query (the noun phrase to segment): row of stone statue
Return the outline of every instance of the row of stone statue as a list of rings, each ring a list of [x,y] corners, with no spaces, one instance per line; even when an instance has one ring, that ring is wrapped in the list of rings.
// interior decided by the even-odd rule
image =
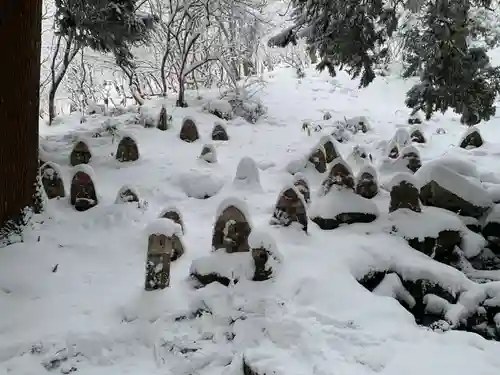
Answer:
[[[140,156],[137,142],[131,135],[125,135],[119,142],[115,156],[116,160],[120,162],[129,162],[138,160]],[[88,144],[84,140],[80,140],[75,143],[70,155],[70,165],[74,166],[82,164],[89,164],[92,158],[92,153]],[[186,118],[183,123],[180,133],[180,138],[184,141],[189,142],[193,142],[200,138],[195,122],[191,118]],[[212,131],[212,140],[217,141],[225,141],[229,140],[226,129],[221,123],[216,123]],[[210,151],[212,150],[205,149],[202,152],[202,157]]]
[[[191,279],[197,282],[198,286],[204,286],[216,281],[227,286],[231,283],[237,283],[240,279],[230,269],[219,271],[221,258],[216,258],[222,254],[234,257],[241,256],[240,260],[252,262],[253,269],[249,279],[253,281],[264,281],[270,279],[273,275],[275,270],[270,261],[282,262],[272,245],[268,244],[273,241],[256,242],[250,247],[249,237],[253,234],[248,213],[242,207],[240,203],[231,204],[229,199],[221,204],[214,226],[212,237],[212,253],[207,256],[194,261],[193,265],[198,262],[204,264],[203,270],[192,265],[190,273]],[[145,290],[149,291],[163,289],[169,286],[170,280],[170,264],[181,256],[185,250],[183,239],[185,227],[181,214],[176,208],[169,208],[160,214],[158,219],[154,222],[149,234],[146,265]],[[218,264],[216,267],[210,267],[210,263]],[[230,263],[226,266],[231,267]]]

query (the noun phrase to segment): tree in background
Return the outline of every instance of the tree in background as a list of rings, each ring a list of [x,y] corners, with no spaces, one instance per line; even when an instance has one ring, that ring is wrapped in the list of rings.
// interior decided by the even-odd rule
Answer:
[[[417,69],[421,69],[420,76],[420,82],[412,87],[407,94],[406,104],[416,112],[421,109],[428,119],[437,111],[445,112],[449,108],[462,115],[461,122],[468,125],[475,125],[481,121],[490,119],[495,113],[494,101],[500,90],[500,68],[491,66],[485,48],[470,46],[471,23],[469,17],[471,6],[470,0],[436,0],[428,3],[425,18],[424,29],[417,43],[413,44],[414,52],[411,54],[413,61],[403,74],[407,77],[415,74]],[[482,6],[490,6],[487,2]]]
[[[117,63],[129,76],[131,83],[135,83],[133,69],[133,57],[130,51],[131,46],[143,44],[147,41],[154,22],[153,18],[148,15],[138,12],[138,7],[144,1],[132,0],[56,0],[55,24],[57,41],[52,68],[52,83],[49,95],[49,120],[51,124],[55,116],[55,106],[54,101],[56,92],[65,75],[70,64],[80,50],[87,47],[102,53],[114,53]],[[139,87],[131,85],[133,97],[140,97]],[[56,72],[56,59],[61,49],[62,55],[62,60]]]
[[[428,120],[435,111],[445,112],[449,108],[462,115],[462,123],[472,125],[488,119],[495,114],[494,100],[500,89],[500,69],[491,66],[484,47],[470,47],[471,38],[488,31],[469,19],[472,6],[489,12],[492,0],[410,0],[405,2],[394,0],[292,0],[294,25],[269,40],[269,45],[283,47],[290,43],[296,43],[297,38],[305,38],[310,48],[317,51],[321,59],[317,66],[319,70],[327,69],[333,77],[338,67],[347,69],[353,78],[360,76],[360,87],[366,87],[373,81],[376,75],[374,68],[385,60],[388,52],[387,43],[398,26],[398,16],[404,8],[414,13],[418,12],[425,6],[426,11],[416,23],[423,26],[423,30],[413,27],[408,27],[403,45],[405,62],[405,77],[420,76],[421,82],[413,87],[407,94],[406,105],[414,111],[423,110]]]
[[[0,69],[0,80],[2,84],[0,88],[0,136],[2,140],[0,148],[0,239],[4,239],[14,230],[25,223],[30,211],[38,212],[41,208],[39,202],[37,177],[38,173],[38,126],[40,63],[42,0],[5,0],[0,3],[0,47],[2,51],[9,51],[2,58],[2,69]]]
[[[346,68],[353,78],[360,76],[360,87],[367,87],[375,78],[374,67],[387,57],[387,51],[386,42],[398,26],[395,8],[387,7],[383,0],[292,0],[294,25],[269,40],[269,45],[283,47],[291,43],[296,43],[297,38],[305,38],[310,48],[318,53],[321,59],[317,66],[318,70],[322,71],[326,68],[333,77],[336,73],[336,67]]]

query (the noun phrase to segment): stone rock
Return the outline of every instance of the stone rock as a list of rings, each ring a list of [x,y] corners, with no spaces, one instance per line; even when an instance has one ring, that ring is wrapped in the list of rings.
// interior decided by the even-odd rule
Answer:
[[[41,166],[40,171],[41,178],[42,184],[47,195],[48,199],[60,198],[65,197],[65,192],[64,183],[61,176],[60,171],[60,167],[56,164],[51,162],[47,162]]]
[[[352,172],[348,165],[341,158],[337,158],[337,159],[333,161],[331,168],[326,179],[322,182],[321,191],[321,195],[326,195],[331,189],[333,185],[337,185],[343,187],[353,190],[355,187],[354,177]]]
[[[331,113],[329,112],[325,112],[323,116],[323,120],[325,120],[326,121],[331,119],[332,117]]]
[[[188,117],[183,120],[183,122],[180,133],[180,139],[186,142],[190,143],[195,141],[199,139],[199,135],[197,127],[193,119],[192,119]]]
[[[415,212],[421,212],[418,188],[415,186],[415,182],[411,175],[405,173],[397,174],[390,183],[390,203],[389,212],[393,212],[399,209],[408,209]]]
[[[342,143],[347,142],[351,137],[350,133],[348,132],[346,128],[346,124],[342,123],[336,123],[333,128],[331,135],[337,142]]]
[[[123,162],[129,162],[138,160],[140,155],[139,154],[138,146],[135,140],[130,136],[124,136],[120,141],[117,147],[116,160]]]
[[[378,194],[379,190],[376,171],[372,166],[367,166],[361,169],[356,180],[355,192],[359,195],[367,199],[372,199]]]
[[[205,144],[202,148],[199,158],[207,162],[208,163],[217,163],[217,154],[214,145],[209,144]]]
[[[420,154],[418,150],[414,147],[412,146],[406,146],[401,152],[401,159],[406,162],[406,167],[411,171],[414,173],[422,166],[421,161]]]
[[[215,224],[212,237],[212,249],[214,250],[225,249],[226,253],[245,252],[249,251],[248,236],[250,235],[251,229],[249,221],[245,215],[240,209],[233,205],[228,205],[217,218]]]
[[[437,238],[433,237],[425,237],[424,239],[418,238],[408,238],[407,241],[412,248],[425,254],[437,261],[443,263],[454,266],[460,260],[458,253],[456,252],[456,248],[461,246],[462,242],[461,232],[454,230],[444,230],[439,232]]]
[[[84,141],[80,140],[75,145],[70,155],[70,163],[72,166],[76,166],[82,164],[87,164],[91,161],[92,155],[88,146]]]
[[[282,190],[278,198],[272,218],[270,223],[271,225],[288,226],[295,222],[299,224],[304,231],[307,232],[308,224],[308,219],[305,200],[302,195],[295,186],[289,186]]]
[[[313,202],[310,211],[311,220],[317,224],[322,230],[332,230],[337,228],[342,225],[347,225],[357,223],[369,223],[374,221],[379,216],[379,212],[375,203],[355,193],[352,188],[348,188],[338,185],[333,185],[329,192],[325,195],[320,197]]]
[[[496,255],[500,255],[500,204],[496,204],[489,213],[486,218],[482,229],[482,233],[485,239],[488,241],[489,247]]]
[[[309,184],[305,177],[300,173],[296,173],[294,176],[294,181],[293,183],[297,190],[302,196],[303,197],[306,204],[309,204],[311,200],[310,189]]]
[[[173,249],[173,243],[172,238],[164,234],[150,234],[148,241],[146,268],[145,290],[150,291],[164,289],[169,286],[170,280],[170,266]]]
[[[417,143],[422,143],[420,144],[426,143],[426,139],[423,133],[420,129],[416,128],[414,128],[411,133],[410,135],[411,139],[412,142]]]
[[[477,148],[482,146],[484,142],[482,137],[477,127],[471,127],[467,132],[463,138],[460,144],[460,147],[465,149],[472,148]]]
[[[389,150],[388,157],[392,159],[397,159],[399,156],[399,149],[398,145],[393,143],[392,145],[391,143]]]
[[[309,157],[309,162],[313,164],[315,168],[319,173],[323,173],[326,172],[327,168],[326,155],[324,150],[323,147],[319,147],[314,151],[313,151]]]
[[[228,141],[229,139],[226,128],[222,124],[218,123],[216,123],[213,128],[211,136],[213,141]]]
[[[133,188],[126,185],[121,188],[120,189],[118,193],[116,198],[115,203],[126,203],[135,202],[139,203],[139,197],[137,191]]]
[[[423,175],[420,185],[420,199],[424,205],[438,207],[454,212],[463,216],[467,216],[475,218],[480,218],[493,204],[486,190],[481,187],[479,183],[475,183],[469,179],[441,165],[434,165],[430,171],[425,165],[418,172],[417,177]],[[467,196],[467,200],[459,195],[463,195],[464,191]]]
[[[254,266],[253,281],[264,281],[269,279],[276,275],[277,267],[281,264],[282,260],[281,254],[278,253],[274,239],[266,232],[252,231],[249,237],[249,242],[251,249],[251,254]]]
[[[330,136],[323,136],[320,141],[321,146],[322,146],[325,153],[325,157],[326,163],[330,163],[334,160],[340,156],[340,154],[335,146],[333,138]]]
[[[93,180],[91,176],[93,174],[93,170],[87,171],[81,170],[77,170],[73,177],[71,182],[70,195],[70,203],[74,206],[77,211],[85,211],[94,207],[99,203],[97,195],[95,186]]]
[[[167,113],[166,107],[163,104],[162,106],[159,117],[157,128],[160,130],[164,131],[168,130],[170,126],[169,122],[169,117]]]
[[[169,219],[180,226],[182,233],[185,233],[185,227],[184,222],[182,216],[180,212],[177,208],[173,207],[169,207],[160,213],[159,218]]]

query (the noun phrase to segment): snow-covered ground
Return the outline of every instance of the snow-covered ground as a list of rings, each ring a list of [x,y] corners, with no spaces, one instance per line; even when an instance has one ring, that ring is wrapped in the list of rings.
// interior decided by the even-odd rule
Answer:
[[[371,130],[353,135],[349,141],[337,146],[356,174],[359,169],[349,157],[354,146],[361,145],[372,155],[378,167],[397,128],[407,126],[408,112],[404,105],[405,93],[411,84],[396,77],[378,78],[370,88],[358,91],[357,84],[342,72],[335,78],[309,70],[305,79],[297,80],[292,69],[279,69],[267,75],[267,87],[258,94],[269,112],[254,125],[239,118],[226,122],[230,141],[217,143],[209,139],[216,117],[201,112],[202,102],[191,96],[189,109],[173,108],[173,101],[167,101],[167,109],[173,117],[173,128],[165,132],[125,123],[132,113],[111,119],[121,133],[129,133],[139,142],[140,160],[130,163],[118,163],[113,156],[119,139],[108,135],[92,139],[91,134],[107,120],[101,116],[89,116],[83,125],[77,116],[65,118],[55,126],[40,128],[49,160],[60,164],[67,191],[71,175],[68,156],[76,136],[85,138],[90,145],[100,203],[88,212],[76,212],[66,199],[52,200],[22,242],[0,250],[0,374],[29,375],[75,372],[82,375],[155,374],[195,375],[242,374],[242,358],[261,374],[292,375],[349,375],[378,374],[389,375],[498,374],[500,344],[471,333],[457,331],[435,332],[417,325],[413,317],[395,299],[369,292],[356,281],[371,269],[396,268],[407,274],[423,272],[433,275],[453,293],[479,287],[457,270],[436,262],[409,247],[404,240],[387,232],[389,192],[382,190],[375,200],[381,217],[374,223],[353,225],[326,232],[310,222],[308,234],[295,227],[279,228],[269,224],[279,192],[293,180],[286,166],[310,152],[334,121],[355,116],[367,116]],[[195,290],[187,280],[192,261],[210,254],[212,230],[219,204],[229,197],[245,201],[254,229],[270,234],[283,258],[281,268],[274,279],[263,282],[242,281],[227,288],[217,283]],[[473,151],[456,147],[466,129],[455,115],[438,115],[421,125],[428,142],[417,146],[424,164],[442,155],[467,159],[484,181],[500,185],[500,117],[479,126],[487,144]],[[147,226],[163,209],[175,205],[184,218],[186,253],[171,265],[171,286],[163,291],[144,292]],[[258,164],[260,176],[250,186],[233,182],[241,158],[250,157]],[[182,142],[178,135],[182,120],[187,114],[197,122],[201,139],[193,143]],[[126,184],[138,190],[142,204],[114,204],[118,192]],[[313,204],[324,176],[309,167],[303,172],[311,186]],[[217,163],[209,163],[198,158],[204,143],[216,146]],[[301,129],[304,121],[323,124],[323,131],[309,135]],[[161,100],[146,103],[151,112],[160,114]],[[207,191],[219,193],[206,200],[189,197]],[[393,176],[390,171],[378,177],[382,184]],[[324,122],[323,113],[330,112],[332,119]]]

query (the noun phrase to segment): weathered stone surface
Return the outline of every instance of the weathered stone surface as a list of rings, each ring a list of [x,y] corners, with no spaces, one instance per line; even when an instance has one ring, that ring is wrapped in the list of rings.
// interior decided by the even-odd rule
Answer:
[[[407,239],[408,244],[413,248],[431,257],[436,261],[454,266],[460,259],[455,247],[460,247],[462,243],[462,240],[460,232],[453,230],[444,230],[439,232],[438,238],[430,237],[425,237],[425,239],[415,238],[411,238]]]
[[[419,191],[412,182],[402,179],[399,182],[392,185],[390,193],[390,203],[389,212],[393,212],[399,209],[407,209],[411,210],[415,212],[421,212],[420,202],[419,197]]]
[[[172,239],[163,234],[150,234],[148,242],[148,246],[146,266],[145,290],[148,291],[163,289],[169,286],[170,280],[170,264],[173,251]]]
[[[307,232],[308,220],[305,202],[302,196],[295,187],[292,186],[283,190],[278,198],[271,222],[272,225],[288,226],[295,222],[300,224],[303,230]]]
[[[325,112],[323,116],[323,120],[325,120],[326,121],[331,119],[332,117],[331,113],[329,112]]]
[[[81,164],[87,164],[91,161],[92,155],[88,146],[84,141],[78,141],[75,145],[70,155],[70,163],[73,167],[74,166]]]
[[[489,207],[479,207],[467,201],[441,186],[435,181],[431,181],[424,185],[420,190],[420,199],[424,205],[438,207],[457,213],[464,216],[468,216],[476,218],[480,217],[487,211]],[[464,184],[469,182],[464,179]]]
[[[345,213],[341,213],[333,218],[313,217],[311,220],[317,224],[322,230],[333,230],[344,224],[365,223],[371,223],[377,219],[377,215],[370,213],[364,213],[349,212]]]
[[[484,142],[482,137],[478,129],[474,128],[468,131],[468,132],[461,142],[460,145],[461,148],[475,148],[480,147],[482,146]]]
[[[305,203],[309,204],[311,200],[310,189],[309,185],[305,177],[298,173],[294,177],[294,185],[299,193],[301,194],[304,199]]]
[[[212,131],[211,138],[212,136],[212,140],[217,141],[228,141],[229,139],[227,132],[224,126],[220,124],[216,123]]]
[[[65,197],[65,192],[64,183],[59,173],[60,168],[56,163],[47,162],[41,166],[40,171],[42,184],[47,195],[48,199],[60,198]]]
[[[116,160],[123,162],[129,162],[138,160],[140,155],[137,144],[133,138],[129,136],[124,136],[120,141],[117,147]]]
[[[245,217],[244,213],[234,206],[230,205],[222,211],[215,224],[212,239],[212,249],[217,250],[223,248],[229,253],[238,252],[244,252],[249,251],[248,239],[251,229],[248,219]]]
[[[193,119],[189,118],[185,118],[180,132],[180,139],[186,142],[190,143],[195,141],[199,139],[199,135],[197,127]]]
[[[420,129],[417,128],[413,130],[410,135],[412,142],[424,144],[422,143],[426,143],[426,139],[423,133]]]
[[[160,130],[165,131],[169,129],[169,118],[167,112],[166,107],[163,105],[160,112],[157,128]]]
[[[83,171],[77,171],[74,175],[71,182],[70,199],[70,203],[74,206],[77,211],[85,211],[96,206],[99,203],[94,183],[92,180],[91,176]]]
[[[321,187],[323,195],[328,193],[331,189],[333,185],[336,185],[350,189],[354,189],[355,187],[354,177],[351,170],[348,166],[341,158],[337,158],[333,163],[331,168],[326,179],[322,183]]]
[[[323,137],[321,141],[325,154],[326,163],[330,163],[341,155],[339,153],[335,146],[333,138],[330,137],[332,136],[325,136],[327,137]]]
[[[272,275],[273,270],[267,265],[270,255],[267,249],[262,247],[260,248],[256,248],[251,250],[252,257],[254,262],[255,270],[254,275],[252,281],[264,281],[270,279]]]
[[[403,149],[401,153],[401,157],[406,163],[406,167],[414,173],[422,166],[420,155],[418,151],[418,150],[411,146]]]
[[[325,152],[323,148],[324,147],[320,147],[314,151],[310,156],[308,160],[313,164],[315,168],[319,173],[323,173],[326,172],[327,168],[327,164]]]
[[[361,170],[359,176],[358,175],[355,191],[357,194],[365,198],[370,199],[374,198],[378,194],[379,190],[378,183],[375,175],[374,174],[375,170],[371,171],[367,170]]]

